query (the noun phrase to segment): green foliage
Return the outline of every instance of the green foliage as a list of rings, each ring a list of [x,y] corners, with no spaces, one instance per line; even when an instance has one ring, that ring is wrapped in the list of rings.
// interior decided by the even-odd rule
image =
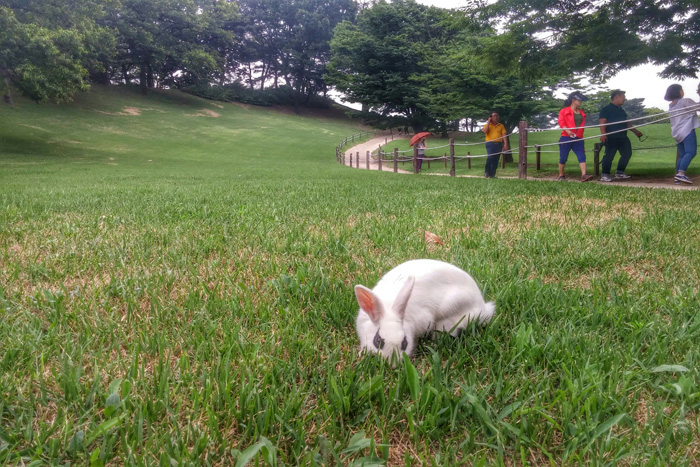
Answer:
[[[209,81],[216,78],[223,79],[227,71],[228,61],[235,42],[233,31],[239,17],[236,5],[230,1],[196,0],[124,0],[112,8],[106,21],[116,29],[119,43],[117,59],[111,64],[111,75],[129,83],[135,70],[143,92],[155,86],[156,80],[163,84],[181,87]]]
[[[420,6],[413,1],[388,3],[380,2],[360,14],[356,25],[345,22],[338,27],[332,43],[333,57],[329,66],[332,83],[353,101],[362,103],[366,110],[374,109],[382,118],[377,119],[386,127],[411,126],[415,132],[427,129],[445,132],[455,126],[454,122],[468,118],[473,121],[483,121],[485,115],[494,110],[498,111],[509,130],[517,126],[518,121],[542,113],[552,107],[552,90],[558,85],[557,78],[551,77],[534,81],[526,81],[513,72],[491,72],[491,57],[483,57],[479,51],[486,45],[492,44],[495,33],[484,24],[458,13]],[[507,53],[508,47],[492,51],[496,59]],[[366,121],[374,123],[367,115]]]
[[[282,82],[292,87],[301,95],[309,96],[325,92],[327,88],[325,81],[325,67],[330,57],[330,48],[329,43],[336,25],[342,21],[354,19],[356,8],[355,3],[351,0],[242,0],[240,4],[243,17],[238,30],[241,38],[237,54],[239,63],[238,72],[251,87],[277,86]]]
[[[184,91],[194,95],[208,99],[230,102],[236,102],[261,106],[272,106],[276,105],[285,106],[294,106],[301,101],[306,101],[305,107],[312,108],[320,108],[324,109],[329,108],[335,103],[331,100],[320,96],[305,96],[288,86],[284,86],[260,90],[247,87],[240,83],[233,83],[220,86],[206,84],[185,88]]]
[[[98,58],[115,43],[109,31],[95,26],[94,17],[74,17],[68,6],[49,8],[39,2],[31,1],[15,7],[0,6],[0,77],[4,83],[4,92],[9,92],[9,86],[16,87],[22,94],[36,101],[46,101],[50,99],[57,101],[69,100],[76,92],[87,90],[87,80],[90,69],[100,69]]]
[[[439,48],[448,35],[445,11],[420,5],[411,0],[390,3],[378,2],[371,8],[361,11],[355,24],[346,21],[336,28],[331,44],[332,57],[328,67],[330,73],[328,81],[347,96],[350,101],[362,103],[368,110],[372,109],[384,116],[398,114],[403,116],[407,125],[418,131],[434,126],[435,120],[428,108],[429,104],[421,94],[425,87],[422,81],[433,69],[431,63],[435,48]]]
[[[644,0],[633,2],[623,2],[608,0],[592,3],[584,0],[562,2],[553,0],[540,1],[500,0],[483,8],[484,17],[496,21],[506,20],[509,31],[495,40],[500,44],[510,46],[501,64],[526,76],[545,76],[553,72],[560,73],[586,72],[602,79],[612,76],[617,70],[650,61],[666,65],[664,75],[668,77],[696,77],[700,67],[700,7],[696,0]]]

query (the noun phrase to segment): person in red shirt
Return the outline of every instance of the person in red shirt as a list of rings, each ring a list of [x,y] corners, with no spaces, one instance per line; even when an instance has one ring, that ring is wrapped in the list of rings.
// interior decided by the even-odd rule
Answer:
[[[581,176],[580,181],[585,182],[590,180],[594,177],[586,172],[586,160],[583,136],[586,114],[581,108],[582,102],[588,100],[581,92],[575,90],[566,100],[559,114],[558,123],[563,130],[559,142],[560,153],[559,168],[559,176],[557,180],[561,181],[566,180],[564,173],[565,165],[571,150],[573,150],[578,160],[581,172]]]

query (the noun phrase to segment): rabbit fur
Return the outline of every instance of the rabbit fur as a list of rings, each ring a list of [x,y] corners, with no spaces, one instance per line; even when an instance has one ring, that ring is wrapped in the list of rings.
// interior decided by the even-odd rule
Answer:
[[[360,352],[379,353],[388,360],[399,359],[402,351],[410,357],[415,347],[418,338],[434,330],[449,332],[456,337],[470,322],[478,319],[481,325],[489,322],[495,314],[495,302],[485,303],[477,284],[469,274],[452,264],[428,259],[417,259],[400,264],[383,276],[372,290],[360,285],[355,285],[355,293],[360,308],[356,321],[356,327],[360,343]]]

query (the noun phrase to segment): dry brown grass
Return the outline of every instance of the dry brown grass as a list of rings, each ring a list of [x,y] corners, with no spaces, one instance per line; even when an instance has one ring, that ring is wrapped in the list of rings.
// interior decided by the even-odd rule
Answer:
[[[203,108],[193,114],[187,114],[187,116],[201,117],[205,117],[216,118],[221,117],[221,114],[210,109]]]

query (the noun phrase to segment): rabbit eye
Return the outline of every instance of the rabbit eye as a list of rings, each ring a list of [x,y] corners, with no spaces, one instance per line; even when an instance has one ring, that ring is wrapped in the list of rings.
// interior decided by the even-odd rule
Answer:
[[[380,337],[378,330],[377,333],[375,335],[373,342],[373,344],[376,348],[381,350],[383,348],[384,344],[384,339]]]
[[[401,350],[404,351],[406,350],[408,344],[407,339],[405,336],[401,344]]]

